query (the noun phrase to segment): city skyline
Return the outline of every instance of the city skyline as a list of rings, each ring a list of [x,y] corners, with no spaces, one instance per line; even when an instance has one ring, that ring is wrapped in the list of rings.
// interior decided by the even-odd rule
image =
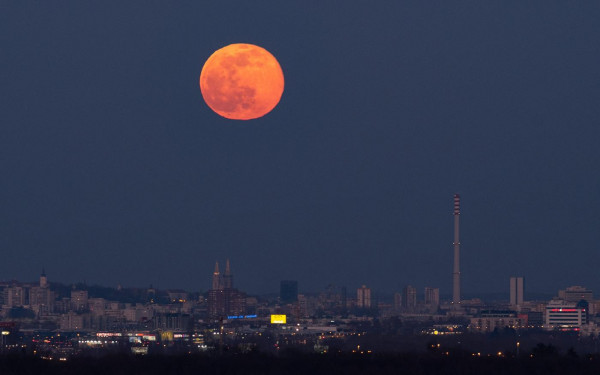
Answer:
[[[558,291],[550,300],[523,299],[523,277],[510,277],[510,300],[483,301],[479,299],[464,299],[458,305],[454,298],[440,301],[439,288],[426,287],[421,297],[414,286],[408,285],[391,298],[381,298],[364,284],[353,293],[344,287],[329,286],[317,295],[299,294],[296,280],[281,280],[279,296],[251,296],[236,288],[230,262],[226,261],[224,271],[215,263],[210,290],[205,293],[190,293],[180,289],[161,290],[156,288],[106,288],[82,285],[62,285],[51,282],[44,270],[34,283],[0,282],[0,325],[2,332],[0,355],[20,352],[26,359],[65,362],[93,353],[103,360],[116,353],[137,356],[147,355],[222,356],[225,350],[238,356],[253,353],[281,353],[294,348],[294,357],[304,353],[334,353],[335,358],[352,353],[360,356],[376,352],[380,355],[398,354],[410,350],[411,356],[427,350],[430,362],[435,354],[454,357],[456,347],[460,358],[478,361],[480,357],[519,359],[544,358],[544,342],[551,342],[552,354],[569,347],[566,355],[572,361],[577,358],[573,353],[582,353],[586,363],[597,350],[596,338],[600,332],[600,302],[591,290],[581,286],[572,286]]]
[[[555,0],[490,3],[476,1],[433,3],[414,1],[370,4],[351,0],[343,4],[293,2],[251,4],[238,0],[223,3],[153,4],[136,1],[110,4],[4,2],[0,7],[0,99],[3,107],[0,137],[0,279],[34,280],[43,266],[55,280],[113,286],[149,284],[194,290],[205,286],[216,260],[230,259],[236,270],[236,283],[250,293],[277,292],[280,280],[298,280],[300,289],[320,290],[330,283],[394,293],[408,285],[438,287],[442,296],[451,292],[453,255],[452,194],[460,194],[460,292],[462,296],[506,291],[510,276],[524,277],[528,291],[547,293],[576,284],[600,291],[596,267],[600,263],[599,198],[600,80],[600,3],[570,4]],[[204,62],[218,49],[235,42],[261,45],[277,58],[285,77],[285,90],[277,106],[264,117],[241,124],[218,116],[204,103],[198,81]]]
[[[277,285],[268,290],[258,292],[250,291],[247,295],[258,296],[276,295],[283,293],[283,285],[291,283],[292,293],[313,295],[321,293],[331,287],[353,290],[368,289],[370,297],[372,291],[374,299],[384,295],[388,299],[393,300],[395,295],[405,294],[407,288],[414,289],[413,294],[424,301],[432,300],[443,301],[454,304],[454,295],[452,289],[452,282],[445,288],[438,285],[426,284],[415,287],[409,283],[402,284],[399,288],[388,290],[384,289],[378,290],[361,283],[348,285],[331,282],[323,282],[322,287],[315,289],[306,289],[302,287],[302,280],[292,280],[286,279],[279,281]],[[230,289],[234,287],[233,281],[234,277],[230,264],[230,259],[226,258],[225,271],[221,272],[219,262],[215,262],[213,271],[207,278],[206,287],[188,288],[173,286],[163,286],[155,284],[137,285],[108,285],[96,283],[90,283],[86,280],[59,280],[53,279],[49,281],[44,267],[35,281],[23,279],[0,279],[0,283],[10,285],[14,283],[26,285],[38,285],[48,287],[51,283],[66,286],[70,285],[78,288],[95,287],[119,289],[123,288],[131,289],[179,290],[191,293],[208,293],[212,290]],[[530,290],[524,287],[524,277],[511,276],[505,280],[507,284],[505,290],[495,291],[486,291],[478,293],[469,293],[462,295],[461,300],[481,299],[485,301],[493,301],[506,299],[511,307],[517,307],[525,300],[545,299],[556,291],[542,291]],[[587,288],[567,281],[561,288]],[[290,286],[286,286],[286,294],[290,294]],[[248,292],[242,283],[241,291]],[[440,289],[448,289],[448,291],[440,293]]]
[[[225,299],[245,300],[259,298],[275,299],[283,306],[297,305],[301,298],[327,295],[332,293],[342,295],[345,300],[359,308],[377,310],[383,306],[406,309],[412,313],[417,306],[434,307],[418,312],[425,315],[436,313],[437,309],[451,316],[457,309],[464,312],[475,306],[480,309],[486,306],[502,306],[516,311],[527,310],[534,306],[546,305],[546,299],[557,300],[562,303],[576,303],[583,299],[598,304],[594,311],[600,308],[600,300],[594,299],[592,290],[580,285],[568,285],[549,294],[526,290],[523,277],[510,276],[505,292],[489,292],[478,295],[470,295],[462,297],[459,305],[456,304],[453,293],[440,294],[440,288],[434,286],[416,287],[407,283],[400,289],[392,293],[375,290],[364,284],[354,289],[343,285],[328,284],[320,290],[302,290],[297,280],[280,280],[279,291],[271,290],[264,293],[247,293],[243,285],[239,286],[233,284],[234,274],[231,270],[228,258],[225,271],[220,273],[217,261],[213,272],[210,276],[210,285],[205,289],[164,288],[151,284],[144,286],[119,285],[113,286],[75,282],[66,283],[49,279],[44,268],[36,281],[18,280],[0,280],[0,312],[3,302],[6,306],[30,308],[40,302],[44,305],[58,297],[54,290],[71,290],[71,300],[85,291],[85,299],[87,304],[88,290],[95,294],[113,290],[118,293],[124,290],[151,293],[166,293],[170,295],[195,295],[208,304],[224,304],[216,301],[225,293]],[[7,302],[7,291],[15,288],[19,290],[19,302]],[[241,314],[246,309],[244,301],[238,308],[234,315]],[[212,313],[213,317],[229,315],[225,313],[217,314]],[[173,303],[186,302],[187,298],[177,301],[172,299]]]

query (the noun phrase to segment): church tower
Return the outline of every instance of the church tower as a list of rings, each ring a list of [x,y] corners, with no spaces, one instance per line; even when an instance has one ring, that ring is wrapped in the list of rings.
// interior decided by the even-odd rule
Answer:
[[[226,289],[232,289],[233,287],[233,276],[231,272],[229,259],[226,260],[226,265],[225,272],[223,276],[223,288]]]
[[[43,268],[40,276],[39,283],[41,288],[47,288],[48,286],[48,284],[47,277],[45,273],[45,269]]]
[[[219,271],[219,267],[218,260],[215,265],[215,268],[212,279],[212,289],[215,290],[221,290],[223,285],[222,284],[222,279]]]

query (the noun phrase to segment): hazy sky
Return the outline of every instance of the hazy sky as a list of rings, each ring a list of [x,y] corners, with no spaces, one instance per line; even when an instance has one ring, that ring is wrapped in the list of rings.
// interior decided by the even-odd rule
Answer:
[[[280,279],[297,279],[301,291],[318,291],[330,283],[353,288],[365,284],[381,292],[394,292],[407,285],[440,287],[442,295],[451,293],[452,251],[452,195],[462,194],[462,261],[463,293],[507,292],[509,276],[525,276],[528,291],[552,292],[570,285],[583,285],[600,292],[600,6],[600,2],[534,1],[237,1],[156,1],[50,2],[0,1],[0,279],[35,280],[44,265],[50,280],[108,285],[176,287],[206,291],[215,260],[231,259],[236,284],[251,293],[277,291]],[[253,43],[268,49],[280,62],[287,82],[282,100],[271,114],[251,122],[224,120],[204,104],[197,81],[204,61],[217,49],[231,43]]]

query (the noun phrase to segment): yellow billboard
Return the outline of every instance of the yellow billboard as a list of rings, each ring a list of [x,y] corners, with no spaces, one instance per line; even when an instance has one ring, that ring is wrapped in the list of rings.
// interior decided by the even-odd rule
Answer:
[[[173,331],[164,331],[160,333],[161,337],[161,340],[164,341],[173,341],[174,335]]]
[[[287,318],[287,316],[285,315],[271,315],[271,324],[286,324]]]

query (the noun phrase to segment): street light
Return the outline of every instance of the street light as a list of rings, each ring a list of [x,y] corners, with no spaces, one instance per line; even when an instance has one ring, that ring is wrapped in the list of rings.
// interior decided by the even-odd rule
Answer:
[[[4,351],[5,345],[5,336],[7,336],[11,333],[8,331],[1,331],[2,339],[2,351]]]

